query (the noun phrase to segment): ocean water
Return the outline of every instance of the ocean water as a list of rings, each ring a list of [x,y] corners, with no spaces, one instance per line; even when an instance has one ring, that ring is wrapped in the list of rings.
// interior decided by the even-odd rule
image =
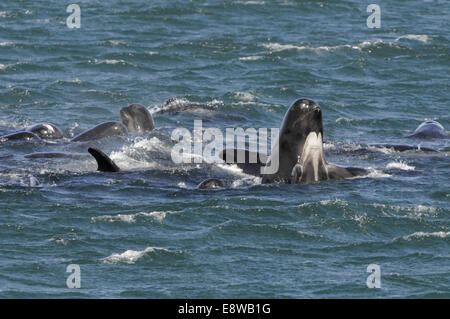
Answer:
[[[449,140],[414,141],[406,138],[423,120],[436,120],[449,129],[450,1],[377,1],[381,8],[381,29],[368,29],[366,7],[375,1],[228,1],[220,0],[192,1],[73,1],[81,6],[81,28],[69,29],[66,24],[68,1],[0,1],[0,136],[38,122],[52,122],[69,138],[99,123],[118,119],[120,108],[131,103],[141,103],[152,113],[157,129],[150,133],[79,143],[49,143],[21,141],[0,142],[0,297],[5,298],[232,298],[450,298],[450,180]],[[300,96],[315,99],[322,107],[326,158],[331,163],[370,169],[369,177],[304,185],[261,184],[259,179],[222,164],[175,165],[170,158],[172,130],[177,127],[192,129],[195,120],[203,119],[203,127],[277,128],[290,104]],[[364,150],[360,145],[373,143],[420,144],[441,151],[437,153]],[[87,147],[102,148],[123,170],[119,173],[99,173]],[[219,177],[231,184],[224,189],[197,190],[197,183],[208,177]],[[48,151],[75,154],[75,159],[26,159],[25,154]],[[66,284],[68,264],[80,266],[81,289],[70,289]],[[377,263],[381,271],[381,288],[367,288],[368,265]],[[165,112],[164,101],[171,99],[183,109],[179,112]]]

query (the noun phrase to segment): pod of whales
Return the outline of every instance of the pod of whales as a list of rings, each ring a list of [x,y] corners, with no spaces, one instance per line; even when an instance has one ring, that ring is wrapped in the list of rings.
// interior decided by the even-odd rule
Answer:
[[[325,159],[323,147],[323,134],[322,111],[320,107],[315,101],[308,99],[298,99],[290,106],[285,115],[280,128],[279,134],[273,146],[270,156],[239,149],[226,149],[219,155],[226,163],[235,164],[246,173],[262,177],[262,183],[282,182],[295,184],[344,179],[367,175],[368,171],[362,168],[354,167],[342,167],[330,164]],[[97,161],[99,171],[108,172],[116,172],[121,169],[103,152],[90,147],[89,152]],[[219,188],[227,185],[219,179],[211,178],[201,182],[197,187],[198,189]],[[376,144],[380,147],[390,147],[401,151],[414,149],[435,151],[431,149],[421,148],[416,146]],[[243,152],[244,162],[240,164],[237,160],[238,152]],[[259,159],[251,162],[250,158]],[[273,171],[274,164],[277,169]]]
[[[352,167],[340,167],[327,162],[324,155],[323,144],[323,134],[322,111],[319,105],[315,101],[303,98],[297,100],[289,107],[282,121],[278,137],[274,142],[270,156],[241,149],[226,149],[218,156],[229,164],[236,164],[245,173],[261,177],[262,183],[272,183],[277,182],[297,184],[344,179],[367,175],[368,171],[362,168]],[[120,110],[120,122],[115,121],[102,123],[72,138],[69,142],[84,142],[114,136],[121,136],[131,133],[141,133],[154,130],[155,126],[151,115],[146,108],[138,104],[132,104]],[[0,140],[35,139],[63,139],[63,133],[55,125],[48,123],[40,123],[0,137]],[[449,138],[442,125],[435,121],[426,121],[419,126],[409,138],[423,139],[442,138]],[[120,168],[103,152],[93,147],[87,150],[97,161],[99,171],[106,172],[119,172]],[[418,146],[383,144],[375,144],[370,146],[386,148],[391,148],[397,151],[418,150],[432,152],[437,152],[430,148]],[[24,157],[30,159],[75,157],[70,154],[54,152],[31,153]],[[226,183],[217,178],[210,178],[201,182],[196,188],[202,189],[226,187]],[[237,162],[238,154],[240,158],[243,153],[243,163]]]
[[[108,137],[127,135],[129,133],[142,133],[148,131],[152,131],[155,127],[152,117],[148,110],[143,106],[138,104],[133,104],[122,108],[120,112],[120,122],[115,121],[102,123],[76,136],[69,141],[74,142],[82,142],[100,139]],[[19,131],[14,132],[0,137],[0,140],[7,140],[46,139],[61,139],[64,137],[62,131],[57,127],[50,123],[40,123],[25,128]]]

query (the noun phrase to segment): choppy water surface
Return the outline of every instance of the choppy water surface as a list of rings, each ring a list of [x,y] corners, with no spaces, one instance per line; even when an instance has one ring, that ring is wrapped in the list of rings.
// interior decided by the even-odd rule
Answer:
[[[369,30],[366,25],[368,1],[81,1],[81,29],[67,29],[67,4],[60,1],[23,1],[3,0],[0,4],[0,136],[40,121],[54,122],[69,138],[99,123],[118,119],[119,108],[131,103],[143,104],[152,112],[157,129],[150,133],[83,143],[48,144],[30,141],[0,143],[0,297],[239,297],[297,298],[302,297],[450,297],[449,140],[425,141],[421,145],[438,149],[440,153],[377,151],[361,151],[359,144],[382,143],[409,144],[418,143],[405,138],[425,119],[435,119],[449,129],[450,9],[449,1],[379,1],[382,12],[382,28]],[[330,163],[368,168],[372,173],[366,178],[306,185],[261,184],[258,179],[223,165],[175,165],[170,161],[171,131],[176,127],[192,128],[195,119],[203,119],[204,127],[278,127],[290,103],[301,96],[315,99],[323,109],[326,157]],[[99,173],[86,148],[99,146],[124,169],[119,173]],[[222,190],[196,190],[196,185],[207,177],[221,177],[232,185]],[[66,288],[66,266],[77,263],[81,269],[81,289]],[[381,268],[382,289],[366,288],[367,265],[378,264]],[[46,151],[66,152],[78,156],[74,159],[26,159],[25,154]],[[178,113],[164,112],[163,103],[172,97],[180,105],[201,104]]]

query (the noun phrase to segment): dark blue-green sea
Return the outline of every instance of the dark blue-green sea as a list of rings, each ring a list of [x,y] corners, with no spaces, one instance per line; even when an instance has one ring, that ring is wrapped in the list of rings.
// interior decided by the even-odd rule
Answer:
[[[4,141],[0,142],[0,298],[450,298],[450,139],[415,140],[407,138],[424,120],[435,120],[450,129],[450,2],[434,0],[390,1],[293,1],[242,1],[212,0],[198,1],[136,0],[0,1],[0,136],[40,122],[52,122],[64,132],[64,142],[28,140]],[[333,164],[365,168],[371,172],[367,177],[308,184],[261,184],[261,179],[224,164],[175,164],[170,156],[174,142],[170,135],[176,127],[194,128],[194,120],[203,120],[203,127],[278,128],[291,102],[303,97],[315,100],[322,108],[326,159]],[[132,103],[143,104],[154,117],[155,131],[84,142],[68,142],[72,137],[100,123],[119,120],[119,109]],[[96,163],[86,150],[90,147],[102,149],[122,170],[118,173],[98,173]],[[440,152],[407,151],[400,152],[387,148],[365,150],[362,145],[383,143],[417,145],[432,148]],[[373,2],[381,7],[381,28],[368,28],[366,7]],[[81,28],[68,28],[66,7],[73,2],[80,6]],[[228,182],[226,188],[201,190],[196,187],[205,178],[220,178]],[[80,265],[80,288],[68,288],[68,265]],[[368,288],[369,264],[379,265],[381,288]],[[38,152],[64,152],[74,157],[30,159],[25,155]],[[182,106],[173,113],[164,109],[168,105]]]

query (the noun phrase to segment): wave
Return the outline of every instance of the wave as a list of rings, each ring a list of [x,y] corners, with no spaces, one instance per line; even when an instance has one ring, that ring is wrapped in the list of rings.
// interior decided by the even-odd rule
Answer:
[[[386,168],[389,169],[398,169],[408,171],[414,171],[415,167],[413,166],[411,166],[402,161],[398,162],[391,162],[386,165]]]
[[[164,248],[156,247],[148,247],[143,250],[127,250],[122,253],[115,253],[100,260],[104,263],[111,264],[121,263],[134,264],[141,259],[148,258],[152,261],[160,254],[167,255],[167,254],[172,255],[178,255],[183,252],[172,251],[168,249]]]
[[[234,94],[235,98],[239,99],[239,100],[248,102],[249,101],[254,101],[256,100],[256,96],[249,92],[235,92]]]
[[[239,4],[248,5],[264,5],[266,4],[265,1],[237,1],[233,3]]]
[[[264,57],[260,56],[256,55],[258,56],[252,56],[240,57],[239,60],[242,61],[253,61],[260,60]]]
[[[404,35],[399,37],[395,39],[395,41],[399,41],[403,39],[414,40],[421,42],[428,43],[430,39],[431,38],[427,35],[420,35],[410,34],[408,35]]]
[[[262,44],[262,46],[272,51],[281,52],[279,51],[292,50],[294,49],[300,51],[306,50],[310,50],[315,51],[317,54],[321,51],[333,51],[345,48],[348,48],[357,50],[361,50],[362,47],[357,45],[352,45],[348,44],[333,46],[321,46],[317,47],[307,46],[301,46],[289,44],[269,43],[265,43],[267,44]]]
[[[440,213],[440,209],[435,207],[429,206],[420,205],[414,206],[402,206],[382,204],[375,203],[370,205],[376,209],[380,209],[382,214],[386,216],[398,218],[408,218],[412,219],[425,218],[435,218]]]
[[[169,149],[161,140],[156,137],[149,138],[145,138],[137,137],[131,145],[127,145],[123,146],[120,150],[111,152],[110,158],[116,162],[122,168],[129,170],[140,168],[164,168],[157,162],[149,158],[149,151],[163,153],[170,153]]]
[[[15,46],[15,43],[10,41],[3,41],[5,42],[0,42],[0,47],[11,47]]]
[[[312,51],[316,53],[327,52],[332,52],[340,50],[347,49],[359,51],[376,47],[382,45],[386,45],[392,47],[401,48],[398,42],[403,39],[416,40],[425,43],[429,43],[430,37],[426,35],[405,35],[399,37],[392,41],[379,39],[363,41],[359,43],[353,44],[344,44],[329,46],[315,46],[305,45],[283,44],[277,43],[275,42],[262,44],[261,46],[272,51],[279,52],[289,50],[305,51],[306,50]]]
[[[158,223],[162,223],[166,216],[168,212],[162,212],[156,211],[154,212],[141,212],[133,214],[127,214],[107,215],[103,215],[91,218],[91,222],[94,223],[98,222],[105,221],[113,223],[116,222],[135,223],[138,217],[149,217],[153,220],[157,221]]]
[[[441,231],[439,232],[416,232],[409,235],[404,236],[400,238],[396,238],[395,240],[403,240],[407,241],[416,240],[422,240],[430,238],[441,239],[445,239],[450,237],[450,232],[445,232]]]
[[[126,60],[118,59],[120,60],[113,59],[109,59],[101,60],[95,59],[93,60],[89,60],[88,63],[97,65],[106,64],[113,65],[117,64],[124,65],[132,65],[132,64],[125,61]]]
[[[176,113],[182,111],[188,111],[201,112],[210,111],[218,108],[218,106],[223,105],[223,101],[215,99],[207,102],[193,102],[185,98],[179,98],[175,97],[168,100],[161,106],[155,106],[148,110],[152,113]]]

